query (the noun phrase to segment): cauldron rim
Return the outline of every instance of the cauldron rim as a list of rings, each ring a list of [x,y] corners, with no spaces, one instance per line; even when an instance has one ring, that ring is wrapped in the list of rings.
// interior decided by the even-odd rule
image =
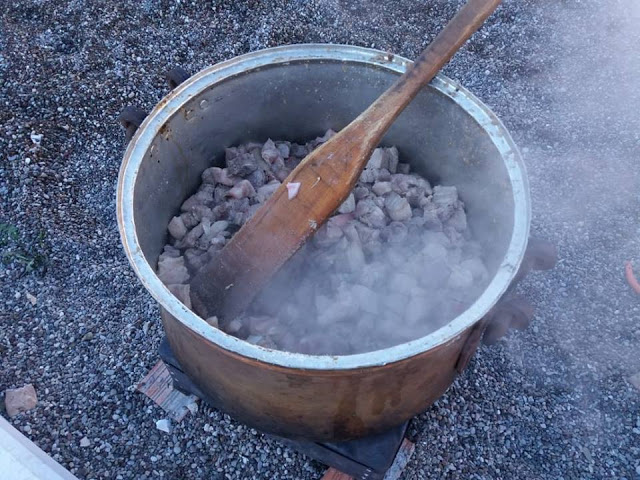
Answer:
[[[518,270],[526,248],[531,217],[528,179],[520,152],[503,124],[491,110],[461,85],[440,73],[429,85],[451,99],[477,122],[489,137],[503,159],[511,185],[514,199],[514,218],[512,235],[505,255],[495,275],[483,293],[469,308],[446,325],[423,337],[385,349],[345,356],[309,355],[268,349],[241,340],[211,326],[176,299],[160,280],[146,259],[137,238],[134,217],[134,191],[138,170],[147,150],[165,123],[196,95],[213,84],[241,73],[270,65],[304,61],[339,61],[377,66],[401,74],[411,60],[374,49],[336,44],[299,44],[265,49],[239,56],[206,68],[190,78],[163,98],[146,118],[129,144],[120,169],[117,192],[117,214],[122,243],[131,265],[144,286],[166,311],[195,333],[228,351],[275,366],[296,369],[319,370],[346,370],[385,365],[415,356],[456,339],[485,315],[505,292]]]

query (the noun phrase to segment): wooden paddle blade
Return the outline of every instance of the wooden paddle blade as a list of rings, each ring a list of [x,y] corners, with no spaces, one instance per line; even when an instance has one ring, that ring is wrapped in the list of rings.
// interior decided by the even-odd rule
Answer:
[[[306,157],[248,222],[234,235],[217,257],[204,267],[191,282],[191,298],[195,311],[204,318],[215,315],[224,319],[230,319],[244,310],[269,279],[305,242],[326,220],[348,196],[376,145],[369,140],[366,125],[351,124]],[[289,198],[288,184],[300,184],[296,196]]]

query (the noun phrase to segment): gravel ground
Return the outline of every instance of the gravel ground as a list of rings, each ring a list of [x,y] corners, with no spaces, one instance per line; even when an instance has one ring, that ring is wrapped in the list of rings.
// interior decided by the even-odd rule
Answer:
[[[69,2],[4,2],[0,40],[0,244],[4,263],[1,268],[0,391],[33,382],[41,400],[37,408],[10,421],[79,478],[318,479],[324,468],[206,406],[167,435],[154,427],[163,413],[132,388],[156,361],[162,331],[157,307],[135,277],[120,246],[115,217],[115,185],[125,140],[115,118],[130,103],[149,110],[166,92],[162,74],[168,66],[180,65],[191,72],[250,50],[289,43],[328,42],[373,46],[413,58],[450,17],[461,2],[429,1],[426,6],[405,0],[379,2],[313,1],[236,3],[155,1],[129,2],[76,0]],[[520,289],[538,308],[534,327],[480,351],[467,370],[434,406],[415,420],[410,434],[418,446],[404,479],[445,478],[483,479],[640,478],[640,394],[627,379],[640,370],[640,302],[623,280],[623,262],[629,258],[640,264],[638,205],[640,129],[638,79],[639,9],[632,0],[543,2],[511,0],[505,4],[444,70],[495,109],[522,148],[530,175],[534,217],[532,231],[559,246],[561,261],[554,271],[530,276]]]

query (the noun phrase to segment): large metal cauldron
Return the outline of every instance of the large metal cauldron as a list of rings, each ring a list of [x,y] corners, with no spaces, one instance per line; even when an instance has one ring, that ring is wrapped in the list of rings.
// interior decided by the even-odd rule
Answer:
[[[241,56],[201,71],[177,87],[154,108],[128,146],[120,173],[117,197],[118,220],[124,248],[140,280],[162,307],[162,320],[172,349],[187,374],[227,413],[256,428],[281,435],[318,440],[346,440],[389,429],[424,410],[444,392],[453,381],[461,353],[475,350],[476,342],[468,342],[474,327],[506,291],[517,271],[526,248],[530,218],[528,184],[519,152],[505,128],[490,110],[461,86],[441,75],[424,89],[389,130],[382,144],[398,146],[402,158],[433,182],[458,186],[475,236],[492,252],[487,262],[493,277],[485,292],[471,307],[447,325],[428,336],[385,350],[349,356],[314,356],[273,351],[244,342],[208,325],[174,298],[154,273],[158,256],[167,239],[166,226],[185,198],[196,190],[202,170],[223,160],[225,147],[245,142],[272,139],[305,140],[323,133],[327,128],[341,129],[362,111],[400,75],[410,61],[375,50],[335,45],[297,45],[270,49]]]

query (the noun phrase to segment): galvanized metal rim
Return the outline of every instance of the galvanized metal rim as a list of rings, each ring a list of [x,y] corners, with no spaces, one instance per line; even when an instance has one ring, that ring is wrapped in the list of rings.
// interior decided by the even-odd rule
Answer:
[[[137,238],[133,213],[133,203],[135,182],[142,160],[162,126],[192,98],[211,85],[258,68],[276,64],[310,61],[344,62],[378,66],[401,74],[412,61],[382,51],[345,45],[301,44],[267,49],[246,54],[206,68],[183,83],[159,102],[140,127],[125,152],[119,175],[117,195],[117,213],[122,242],[130,262],[144,286],[161,305],[180,322],[197,334],[231,352],[266,363],[294,369],[327,370],[341,370],[379,366],[409,358],[455,340],[489,311],[508,288],[520,265],[527,245],[531,217],[528,181],[520,153],[506,129],[494,113],[461,85],[440,74],[431,82],[431,86],[450,98],[468,113],[487,133],[502,156],[512,185],[515,209],[513,234],[506,254],[497,273],[481,296],[464,312],[446,325],[424,337],[386,349],[346,356],[309,355],[271,350],[245,342],[212,327],[176,299],[160,280],[144,257]]]

